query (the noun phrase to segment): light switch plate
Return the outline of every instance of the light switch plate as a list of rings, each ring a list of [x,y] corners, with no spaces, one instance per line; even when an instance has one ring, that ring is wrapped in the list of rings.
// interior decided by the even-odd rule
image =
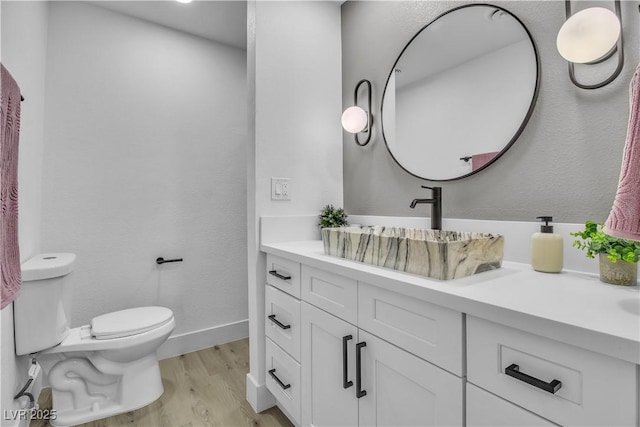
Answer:
[[[290,178],[283,178],[271,177],[271,200],[291,200],[291,195]]]

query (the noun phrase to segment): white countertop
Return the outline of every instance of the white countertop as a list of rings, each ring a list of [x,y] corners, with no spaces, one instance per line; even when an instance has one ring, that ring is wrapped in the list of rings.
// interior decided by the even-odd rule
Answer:
[[[634,363],[640,364],[640,290],[637,285],[629,287],[604,284],[593,274],[565,271],[559,274],[536,273],[528,264],[504,262],[501,269],[485,272],[461,279],[442,281],[325,255],[321,240],[261,244],[261,251],[288,258],[302,263],[433,303],[471,315],[479,317]]]

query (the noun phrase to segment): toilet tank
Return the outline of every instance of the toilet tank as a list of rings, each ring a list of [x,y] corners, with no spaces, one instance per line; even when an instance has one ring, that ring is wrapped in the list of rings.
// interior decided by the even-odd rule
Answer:
[[[66,277],[72,271],[76,256],[70,253],[48,253],[34,256],[21,265],[22,285],[18,296],[14,303],[14,315],[16,354],[20,355],[38,352],[57,345],[65,339],[69,333],[71,301],[71,290]]]

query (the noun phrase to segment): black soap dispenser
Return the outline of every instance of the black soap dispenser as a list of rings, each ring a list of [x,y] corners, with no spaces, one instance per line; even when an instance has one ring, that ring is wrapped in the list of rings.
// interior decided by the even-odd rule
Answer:
[[[539,219],[546,224],[541,225],[541,231],[533,234],[531,240],[531,264],[534,270],[549,273],[559,273],[563,267],[563,239],[561,235],[553,232],[553,226],[548,224],[552,221],[552,216],[540,216]]]

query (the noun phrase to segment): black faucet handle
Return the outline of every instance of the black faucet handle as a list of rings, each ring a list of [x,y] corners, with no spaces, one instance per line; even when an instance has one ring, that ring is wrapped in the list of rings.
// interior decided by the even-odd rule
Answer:
[[[423,188],[433,190],[440,189],[443,187],[431,187],[422,185],[421,187]]]

